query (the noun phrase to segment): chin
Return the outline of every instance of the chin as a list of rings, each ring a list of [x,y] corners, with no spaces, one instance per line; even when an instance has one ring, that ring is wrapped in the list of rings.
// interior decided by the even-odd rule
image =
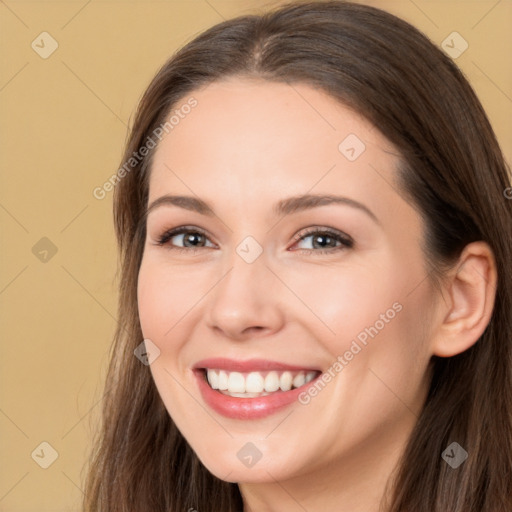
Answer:
[[[226,458],[216,457],[212,457],[210,453],[207,460],[200,457],[201,461],[208,471],[221,480],[232,483],[275,483],[276,480],[284,480],[290,477],[290,467],[280,459],[278,465],[275,464],[276,460],[274,459],[266,461],[264,456],[252,465],[246,465],[235,455],[235,457],[230,456]],[[249,464],[249,460],[245,463]]]

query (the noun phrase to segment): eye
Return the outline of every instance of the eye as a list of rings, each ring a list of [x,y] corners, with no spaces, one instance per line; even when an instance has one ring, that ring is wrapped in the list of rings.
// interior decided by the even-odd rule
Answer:
[[[167,246],[171,249],[176,250],[174,249],[185,251],[194,251],[203,247],[215,247],[215,245],[210,242],[205,232],[197,227],[189,226],[181,226],[183,227],[174,228],[163,233],[157,240],[157,244],[163,246]],[[209,241],[210,245],[207,245]]]
[[[313,252],[322,254],[325,253],[331,253],[353,247],[354,243],[351,237],[339,231],[328,228],[320,228],[319,227],[306,229],[294,237],[295,245],[303,243],[306,247],[299,247],[299,251],[310,254]],[[217,247],[208,238],[206,233],[202,229],[192,226],[182,226],[180,227],[171,229],[163,233],[157,240],[157,245],[166,246],[170,249],[175,250],[193,252],[206,247]]]
[[[301,252],[312,253],[310,252],[322,253],[330,253],[354,247],[354,242],[351,237],[339,231],[328,228],[318,228],[316,227],[305,230],[294,237],[298,244],[305,242],[304,243],[305,247],[300,248]]]

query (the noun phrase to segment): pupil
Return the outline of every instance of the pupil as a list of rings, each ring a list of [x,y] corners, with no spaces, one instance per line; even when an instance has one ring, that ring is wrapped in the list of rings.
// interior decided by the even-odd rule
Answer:
[[[314,238],[314,246],[316,242],[320,247],[324,247],[329,244],[328,243],[328,242],[323,244],[321,243],[322,239],[323,241],[328,240],[332,240],[330,236],[326,235],[319,235]]]
[[[198,238],[202,236],[202,235],[198,233],[194,233],[186,236],[184,241],[186,246],[188,242],[195,246],[197,244],[194,242],[198,242]]]

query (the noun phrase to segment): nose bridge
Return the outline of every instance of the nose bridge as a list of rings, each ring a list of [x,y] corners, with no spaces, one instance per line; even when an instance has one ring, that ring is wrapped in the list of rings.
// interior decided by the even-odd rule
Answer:
[[[279,328],[282,317],[277,294],[274,290],[274,277],[267,267],[267,257],[259,243],[251,237],[246,237],[229,255],[226,259],[226,269],[212,292],[208,305],[207,319],[210,326],[221,330],[230,337],[237,337],[242,335],[247,331],[255,329],[259,331],[271,331]]]

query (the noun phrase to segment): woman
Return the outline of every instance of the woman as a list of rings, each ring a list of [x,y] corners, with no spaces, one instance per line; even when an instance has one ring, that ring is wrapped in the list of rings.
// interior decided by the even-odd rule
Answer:
[[[376,8],[336,1],[291,4],[263,16],[246,16],[223,22],[195,38],[166,63],[149,86],[139,106],[116,185],[114,215],[122,262],[119,322],[107,384],[102,428],[88,475],[85,504],[86,511],[268,511],[503,512],[512,510],[512,344],[512,287],[509,263],[512,250],[512,202],[506,199],[511,186],[504,159],[485,114],[472,89],[451,60],[408,23]]]

